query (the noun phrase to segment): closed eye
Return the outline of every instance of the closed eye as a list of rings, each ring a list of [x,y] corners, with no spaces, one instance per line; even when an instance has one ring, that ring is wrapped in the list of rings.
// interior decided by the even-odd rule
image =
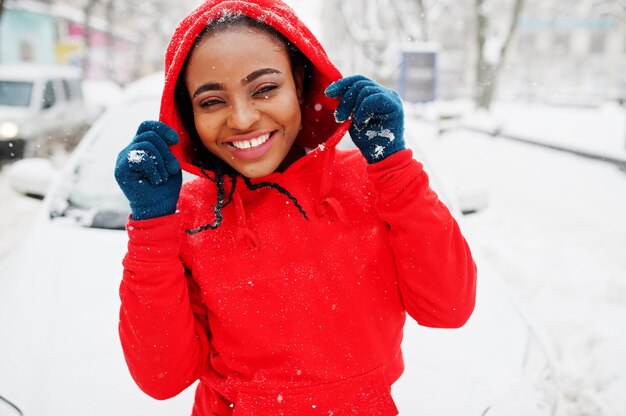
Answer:
[[[268,84],[261,87],[253,93],[253,96],[256,96],[261,94],[268,93],[278,88],[278,86],[273,84]]]
[[[202,108],[208,108],[222,103],[222,100],[216,99],[212,98],[214,99],[208,99],[200,101],[199,106]]]

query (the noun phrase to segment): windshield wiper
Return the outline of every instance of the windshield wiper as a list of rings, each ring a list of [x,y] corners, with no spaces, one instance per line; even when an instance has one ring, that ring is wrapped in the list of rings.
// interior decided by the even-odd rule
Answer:
[[[13,416],[23,416],[22,412],[16,405],[5,398],[1,396],[0,397],[0,414],[2,415]]]
[[[127,221],[128,213],[109,210],[99,210],[95,208],[85,208],[74,203],[69,199],[57,201],[55,208],[50,211],[50,219],[65,218],[69,219],[81,226],[89,228],[95,228],[119,230],[124,230]]]
[[[93,217],[91,227],[94,228],[110,229],[115,230],[124,230],[127,222],[128,217],[128,213],[122,213],[115,211],[98,211]]]

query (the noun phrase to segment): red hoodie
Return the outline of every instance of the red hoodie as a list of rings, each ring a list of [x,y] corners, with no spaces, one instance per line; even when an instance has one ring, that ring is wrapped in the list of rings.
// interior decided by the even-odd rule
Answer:
[[[476,269],[468,247],[453,217],[429,187],[427,175],[408,149],[369,166],[357,150],[343,151],[335,149],[349,125],[335,123],[333,113],[338,101],[324,97],[324,88],[342,76],[328,59],[321,45],[289,8],[277,0],[223,1],[209,0],[181,22],[172,39],[166,58],[166,81],[159,118],[179,132],[180,144],[172,147],[183,168],[199,177],[183,186],[177,214],[140,221],[128,220],[129,243],[121,289],[120,338],[132,377],[147,394],[159,399],[171,398],[198,380],[193,415],[240,415],[261,416],[290,415],[397,415],[397,410],[390,395],[390,386],[404,370],[400,347],[406,312],[423,326],[456,327],[464,324],[474,308]],[[206,23],[229,13],[242,13],[277,28],[306,55],[313,65],[312,81],[303,106],[303,128],[296,143],[312,150],[281,173],[251,180],[253,184],[269,182],[282,186],[294,196],[306,214],[306,219],[286,195],[266,187],[254,190],[228,179],[225,184],[229,202],[222,210],[223,222],[217,229],[190,234],[184,231],[215,222],[216,187],[213,174],[205,175],[190,162],[196,158],[174,101],[174,88],[189,50]]]

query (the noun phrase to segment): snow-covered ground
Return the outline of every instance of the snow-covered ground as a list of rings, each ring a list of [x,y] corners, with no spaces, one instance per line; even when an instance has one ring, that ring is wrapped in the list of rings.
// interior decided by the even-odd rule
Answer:
[[[483,261],[489,261],[511,287],[533,321],[540,325],[556,362],[562,391],[560,416],[620,416],[626,414],[626,305],[626,174],[615,165],[553,150],[455,128],[438,136],[437,125],[415,119],[407,126],[427,151],[432,163],[446,173],[452,188],[480,184],[488,191],[489,206],[481,212],[463,218],[464,230],[471,245],[481,252]],[[581,147],[619,157],[619,143],[624,144],[624,113],[615,108],[601,109],[569,109],[506,104],[497,106],[490,119],[503,125],[512,120],[518,125],[517,134],[537,139],[543,137],[548,142]],[[470,117],[465,121],[480,123]]]
[[[607,103],[597,108],[558,106],[548,104],[519,101],[495,102],[490,112],[474,112],[472,103],[465,99],[452,102],[443,102],[414,107],[415,112],[426,119],[435,122],[442,128],[463,126],[472,129],[488,132],[498,132],[503,135],[517,137],[528,141],[542,143],[549,145],[608,159],[626,161],[626,108],[613,103]]]
[[[8,165],[4,166],[0,165],[0,231],[0,259],[8,254],[21,239],[31,223],[31,221],[41,205],[41,201],[21,195],[13,191],[10,187],[7,178]]]
[[[438,125],[409,116],[414,112],[426,115],[424,108],[413,110],[408,108],[407,130],[427,152],[433,164],[446,174],[452,188],[478,184],[488,191],[489,203],[483,211],[462,218],[462,226],[471,246],[481,253],[481,261],[489,261],[500,273],[533,321],[539,324],[556,363],[563,394],[558,416],[623,416],[626,412],[626,316],[626,174],[613,164],[583,158],[579,156],[459,129],[452,129],[438,136]],[[511,126],[517,125],[519,133],[564,144],[581,143],[598,151],[619,150],[624,141],[624,112],[614,107],[598,109],[563,109],[558,107],[497,104],[489,121]],[[8,186],[5,168],[0,174],[0,257],[7,255],[24,234],[41,203],[14,193]],[[466,121],[475,125],[485,121],[468,115]]]

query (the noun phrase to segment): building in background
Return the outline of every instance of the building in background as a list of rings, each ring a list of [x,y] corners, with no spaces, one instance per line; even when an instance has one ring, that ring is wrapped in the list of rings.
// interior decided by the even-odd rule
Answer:
[[[67,6],[24,0],[6,2],[0,25],[0,64],[30,63],[50,65],[54,64],[81,67],[86,54],[84,16],[81,11]],[[89,50],[89,57],[83,77],[94,79],[111,78],[120,83],[128,82],[133,78],[134,52],[138,42],[138,37],[133,31],[117,28],[110,31],[106,22],[102,19],[95,17],[90,19]]]
[[[392,88],[402,89],[403,51],[419,49],[435,43],[437,52],[435,98],[442,100],[474,97],[476,81],[476,19],[473,2],[450,0],[324,0],[317,2],[289,0],[322,40],[331,58],[345,74],[363,73]],[[626,11],[618,0],[525,0],[521,17],[497,80],[496,98],[592,105],[609,100],[623,101],[626,97]],[[165,47],[174,26],[200,0],[181,0],[173,4],[165,0],[138,2],[114,1],[118,11],[114,24],[108,23],[102,7],[90,18],[89,48],[85,47],[84,6],[87,0],[5,0],[5,8],[0,24],[0,63],[32,62],[66,64],[80,67],[86,58],[85,76],[89,78],[110,78],[122,84],[145,74],[161,69]],[[493,0],[490,4],[490,23],[487,49],[495,50],[506,33],[512,0]],[[422,13],[417,3],[425,5]]]
[[[30,63],[53,64],[57,62],[56,52],[57,32],[57,25],[55,17],[47,12],[47,8],[40,4],[26,2],[25,7],[15,7],[18,3],[7,2],[0,23],[0,62],[8,64],[19,63]]]
[[[0,26],[0,64],[24,63],[55,64],[75,66],[83,69],[85,78],[96,79],[111,79],[120,84],[124,84],[143,75],[162,70],[165,48],[178,19],[189,12],[197,0],[181,0],[173,4],[165,0],[152,0],[144,2],[129,2],[125,0],[5,0]]]
[[[626,96],[626,24],[616,16],[599,12],[594,14],[591,1],[579,1],[567,10],[556,15],[549,9],[538,7],[527,10],[520,22],[515,41],[508,58],[506,71],[503,72],[501,95],[508,98],[519,98],[564,104],[595,105],[608,100],[623,101]]]
[[[64,65],[81,66],[84,57],[88,52],[88,60],[84,68],[84,78],[99,79],[111,78],[122,84],[134,79],[135,55],[135,49],[139,47],[139,36],[132,30],[121,28],[109,28],[109,24],[103,19],[96,17],[90,18],[89,45],[88,50],[85,46],[86,31],[83,13],[79,10],[64,6],[58,6],[54,8],[58,24],[58,37],[56,47],[57,62]]]
[[[526,0],[515,32],[496,83],[496,99],[531,100],[571,105],[597,105],[608,100],[622,102],[626,97],[626,9],[616,0]],[[421,2],[413,0],[324,0],[325,5],[321,13],[322,38],[331,58],[345,74],[363,73],[390,87],[399,88],[403,51],[421,47],[425,44],[437,44],[437,98],[443,100],[474,97],[476,81],[476,16],[473,2],[460,2],[451,0],[423,1],[427,9],[422,13],[415,5]],[[486,48],[487,60],[495,54],[507,32],[513,2],[508,0],[494,0],[489,3],[490,25]]]

